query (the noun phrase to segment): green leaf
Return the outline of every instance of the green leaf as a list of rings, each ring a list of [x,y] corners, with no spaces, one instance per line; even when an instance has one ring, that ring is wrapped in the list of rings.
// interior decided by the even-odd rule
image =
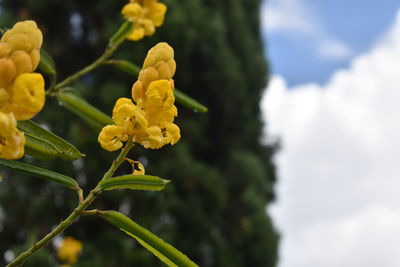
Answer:
[[[139,190],[143,190],[158,191],[163,190],[170,181],[162,179],[156,176],[142,175],[138,175],[132,174],[130,175],[126,175],[108,179],[100,182],[100,188],[103,190],[126,189]]]
[[[136,223],[126,216],[118,212],[114,211],[105,211],[99,213],[99,217],[100,216],[132,237],[138,241],[138,242],[162,261],[169,266],[190,267],[199,266],[193,262],[185,255],[172,246],[167,243],[146,229],[142,227]]]
[[[25,146],[27,154],[40,159],[49,159],[60,158],[66,160],[75,160],[84,156],[77,148],[67,141],[58,136],[51,132],[43,128],[34,122],[30,120],[23,121],[18,121],[17,128],[24,132],[26,137],[26,144]]]
[[[14,170],[31,175],[37,177],[52,181],[63,185],[76,191],[79,187],[78,183],[72,178],[58,173],[41,168],[20,162],[10,160],[0,159],[0,166],[10,169]]]
[[[196,100],[177,89],[175,89],[174,92],[175,97],[177,102],[190,109],[196,112],[199,112],[204,113],[208,111],[208,108]]]
[[[56,74],[55,63],[51,56],[43,49],[41,49],[40,54],[40,62],[38,68],[42,73],[50,75],[54,75]]]
[[[25,141],[26,139],[25,146],[25,154],[27,154],[37,159],[45,160],[49,160],[54,159],[58,157],[58,151],[52,144],[45,140],[41,139],[38,138],[30,134],[25,132]]]
[[[110,39],[109,44],[111,46],[120,43],[125,40],[126,36],[131,33],[133,25],[133,23],[129,21],[126,21]]]
[[[84,99],[80,96],[72,89],[68,89],[66,90],[62,90],[58,95],[60,105],[64,106],[64,107],[80,117],[87,123],[96,130],[99,131],[105,126],[108,125],[113,124],[111,117],[107,115],[90,104]]]
[[[125,60],[108,60],[104,63],[107,64],[109,64],[115,66],[119,69],[129,74],[137,77],[141,69],[139,66],[129,61]]]

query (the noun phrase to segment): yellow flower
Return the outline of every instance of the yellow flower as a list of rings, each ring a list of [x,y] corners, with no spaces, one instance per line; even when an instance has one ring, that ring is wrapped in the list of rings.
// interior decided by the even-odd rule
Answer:
[[[57,255],[59,259],[71,264],[75,264],[78,260],[78,256],[81,252],[83,249],[83,243],[77,240],[72,237],[65,237],[63,240],[61,245],[58,250],[58,254]]]
[[[24,153],[25,138],[23,133],[19,131],[16,127],[16,120],[13,113],[5,113],[0,111],[0,158],[9,159],[17,159],[22,157]]]
[[[174,103],[175,99],[173,91],[174,89],[174,83],[172,79],[176,69],[176,64],[173,57],[174,53],[173,49],[166,43],[159,43],[149,51],[144,63],[143,68],[140,72],[138,79],[132,87],[132,97],[135,103],[131,99],[125,98],[121,98],[117,100],[113,110],[113,120],[115,124],[106,126],[99,135],[99,142],[103,148],[110,151],[114,151],[122,147],[122,141],[126,141],[129,135],[133,137],[133,141],[140,144],[146,148],[157,149],[167,144],[175,144],[180,138],[180,128],[172,122],[177,115],[177,109]]]
[[[10,107],[14,114],[17,120],[25,120],[30,119],[43,108],[45,101],[44,79],[41,74],[35,73],[25,73],[18,76],[13,84],[11,91],[11,102]]]
[[[115,151],[121,148],[123,145],[122,141],[127,141],[128,137],[124,132],[124,128],[119,126],[113,125],[106,125],[102,130],[99,135],[98,140],[103,149],[107,150],[108,151]]]
[[[16,120],[23,120],[30,119],[43,108],[45,101],[44,79],[41,74],[36,73],[32,73],[38,65],[40,60],[40,50],[42,43],[42,34],[34,21],[23,21],[15,24],[13,28],[4,33],[0,40],[0,158],[11,159],[17,159],[22,157],[24,153],[25,138],[23,133],[16,128]]]
[[[141,39],[145,36],[150,36],[154,34],[155,28],[160,26],[163,24],[165,15],[167,8],[164,4],[158,2],[158,0],[131,0],[129,4],[126,4],[123,8],[121,12],[126,20],[132,21],[134,23],[133,28],[131,34],[127,36],[127,39],[137,41]]]
[[[165,129],[163,134],[165,143],[171,143],[171,145],[173,145],[175,144],[179,141],[180,137],[180,131],[179,127],[175,124],[170,122],[162,122],[161,125],[162,129]]]
[[[12,135],[7,138],[3,140],[4,144],[5,145],[1,148],[0,157],[6,159],[17,159],[21,158],[24,154],[24,150],[25,140],[24,134],[18,130],[14,130],[16,131]]]
[[[122,127],[128,135],[133,135],[138,134],[144,130],[148,125],[147,121],[145,117],[144,111],[138,107],[133,103],[131,99],[125,98],[121,98],[117,100],[117,101],[113,110],[113,119],[116,125]]]
[[[39,64],[40,58],[40,48],[42,44],[43,37],[35,22],[29,20],[27,21],[19,22],[14,25],[13,28],[4,33],[0,41],[0,68],[2,71],[0,75],[0,88],[4,88],[16,78],[20,74],[33,72]]]

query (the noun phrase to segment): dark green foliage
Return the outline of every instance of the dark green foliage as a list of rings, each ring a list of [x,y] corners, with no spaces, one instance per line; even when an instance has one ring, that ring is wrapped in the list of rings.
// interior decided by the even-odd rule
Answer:
[[[145,173],[171,180],[166,189],[160,192],[110,191],[100,197],[92,207],[119,210],[179,249],[201,266],[276,266],[278,237],[265,208],[274,197],[275,170],[272,161],[273,149],[260,145],[262,123],[260,117],[259,100],[267,79],[267,68],[262,49],[259,16],[260,0],[164,0],[169,8],[165,24],[153,36],[138,43],[126,42],[114,57],[141,64],[148,49],[160,41],[166,41],[174,47],[177,64],[176,87],[208,106],[209,112],[205,114],[194,113],[178,105],[179,113],[177,124],[181,127],[182,139],[177,145],[154,151],[147,151],[137,146],[129,157],[136,159],[142,154],[149,161]],[[44,33],[46,50],[55,58],[59,80],[83,67],[98,57],[105,47],[108,39],[123,21],[119,12],[125,1],[33,0],[3,0],[0,27],[11,27],[15,21],[30,18],[36,20]],[[16,173],[8,173],[0,187],[0,201],[2,212],[0,228],[0,266],[4,265],[3,252],[8,249],[22,249],[26,244],[29,232],[40,238],[72,211],[77,202],[76,195],[60,186],[33,179],[27,179]],[[77,117],[58,105],[56,99],[50,99],[35,121],[48,123],[54,132],[71,142],[88,156],[74,164],[60,161],[33,161],[37,166],[59,171],[76,179],[86,191],[95,185],[116,154],[101,150],[97,142],[97,133]],[[84,242],[84,253],[76,266],[162,266],[159,260],[125,235],[98,218],[84,217],[65,232]],[[110,66],[103,66],[74,85],[89,102],[109,115],[117,97],[130,96],[130,87],[136,79]],[[50,266],[56,261],[53,249],[50,245],[40,254],[28,260],[26,266]],[[73,13],[82,22],[76,31],[72,33],[70,20]],[[126,174],[130,168],[127,163],[117,175]]]

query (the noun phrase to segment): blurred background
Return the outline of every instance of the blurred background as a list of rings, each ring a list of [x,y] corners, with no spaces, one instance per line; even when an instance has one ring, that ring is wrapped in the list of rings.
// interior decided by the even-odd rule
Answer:
[[[262,8],[263,31],[272,73],[268,89],[262,98],[262,108],[269,135],[263,140],[269,142],[279,136],[281,148],[274,159],[277,165],[277,202],[269,209],[280,233],[279,267],[340,267],[344,266],[367,267],[383,266],[390,267],[400,266],[400,181],[399,142],[400,128],[398,116],[400,109],[400,25],[399,2],[392,0],[375,1],[365,0],[334,1],[294,0],[268,0]]]
[[[102,194],[91,207],[95,208],[119,210],[178,248],[201,266],[276,266],[278,250],[278,234],[266,210],[267,205],[274,200],[275,169],[272,159],[277,142],[261,145],[263,125],[259,103],[268,79],[268,71],[261,31],[261,0],[164,0],[168,8],[165,24],[151,37],[137,43],[126,42],[114,57],[131,60],[141,65],[148,49],[161,41],[166,41],[174,47],[178,69],[175,78],[176,87],[207,105],[210,111],[205,114],[195,113],[180,106],[177,121],[182,133],[182,139],[177,145],[152,152],[136,146],[130,157],[144,162],[147,173],[173,180],[163,192],[112,191]],[[87,65],[102,54],[108,39],[123,22],[120,11],[126,1],[32,0],[1,0],[0,5],[0,27],[10,27],[17,21],[34,18],[44,34],[44,47],[55,59],[60,80]],[[1,170],[4,176],[0,189],[0,267],[45,234],[71,212],[77,203],[76,195],[60,186],[22,175]],[[41,162],[25,156],[24,161],[68,175],[76,178],[86,191],[94,186],[117,154],[103,151],[97,142],[97,133],[75,116],[58,105],[55,99],[48,99],[44,110],[34,119],[77,146],[88,157],[71,163],[58,160]],[[65,231],[64,236],[71,236],[84,242],[84,249],[77,266],[163,266],[160,261],[130,238],[98,218],[85,217]],[[101,67],[74,85],[90,103],[110,115],[116,98],[128,96],[135,78],[110,67]],[[24,266],[59,266],[54,246],[50,245],[28,260]],[[119,174],[129,173],[129,166],[124,165]]]

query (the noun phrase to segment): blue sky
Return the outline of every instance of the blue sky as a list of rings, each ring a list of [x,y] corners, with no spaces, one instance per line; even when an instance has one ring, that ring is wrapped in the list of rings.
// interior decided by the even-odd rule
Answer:
[[[264,141],[275,140],[278,136],[282,147],[274,158],[277,167],[278,179],[276,186],[277,201],[268,207],[280,232],[279,267],[400,267],[400,193],[400,160],[398,155],[400,150],[400,121],[397,116],[400,112],[400,2],[389,0],[374,1],[368,0],[339,1],[327,0],[269,0],[262,13],[264,32],[267,41],[268,55],[273,69],[269,85],[262,98],[261,106],[266,124]]]
[[[296,85],[311,82],[326,83],[333,71],[340,68],[347,67],[352,58],[370,49],[393,22],[400,4],[398,0],[346,0],[270,0],[264,3],[264,13],[266,13],[264,24],[264,36],[267,42],[266,48],[273,73],[284,76],[289,85]],[[286,13],[286,22],[276,22],[274,17]],[[299,19],[303,19],[303,23],[297,23]],[[293,19],[293,23],[288,22]]]

